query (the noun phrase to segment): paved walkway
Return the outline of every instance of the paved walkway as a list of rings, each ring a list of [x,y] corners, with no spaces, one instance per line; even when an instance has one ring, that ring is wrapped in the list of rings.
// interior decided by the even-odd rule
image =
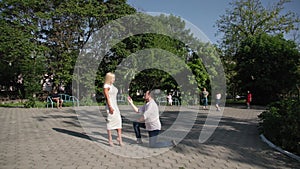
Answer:
[[[81,107],[81,113],[76,112],[71,108],[53,109],[0,108],[0,169],[13,169],[17,168],[24,169],[41,169],[45,168],[54,169],[85,169],[126,168],[130,169],[139,168],[162,168],[185,169],[198,168],[223,169],[228,168],[233,169],[280,168],[285,169],[296,168],[300,166],[299,162],[284,155],[268,147],[265,143],[260,140],[259,134],[257,128],[258,120],[257,115],[264,111],[259,109],[246,109],[227,107],[224,110],[222,118],[218,126],[212,136],[205,143],[199,143],[199,138],[209,111],[205,110],[198,111],[196,107],[189,107],[179,110],[175,107],[166,107],[165,112],[161,114],[162,118],[163,130],[173,129],[173,133],[170,137],[185,135],[184,139],[180,140],[176,147],[160,149],[149,149],[145,145],[138,145],[134,144],[134,135],[131,123],[130,108],[127,106],[120,106],[121,111],[127,113],[123,123],[124,147],[109,147],[107,144],[105,125],[102,121],[96,119],[102,114],[87,107]],[[192,114],[196,109],[197,114],[195,124],[182,117],[184,123],[186,122],[187,127],[190,123],[192,127],[186,134],[186,128],[174,127],[171,126],[177,118],[181,118],[178,113],[184,112],[186,116],[193,117]],[[213,124],[208,124],[212,128],[214,128]],[[146,137],[146,132],[143,131]]]

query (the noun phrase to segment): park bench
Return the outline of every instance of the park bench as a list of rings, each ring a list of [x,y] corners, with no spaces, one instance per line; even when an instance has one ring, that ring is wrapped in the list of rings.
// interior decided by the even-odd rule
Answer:
[[[75,96],[71,96],[67,94],[59,94],[60,98],[64,101],[62,102],[65,103],[71,102],[73,106],[75,106],[73,105],[79,106],[79,101]],[[48,96],[46,102],[47,100],[47,108],[48,108],[50,104],[53,109],[54,104],[55,104],[57,103],[53,101],[51,97],[52,96]]]

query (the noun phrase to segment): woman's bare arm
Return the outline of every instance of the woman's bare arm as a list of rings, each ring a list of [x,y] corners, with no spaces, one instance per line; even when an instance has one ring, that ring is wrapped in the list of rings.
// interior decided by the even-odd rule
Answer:
[[[109,113],[112,114],[113,114],[114,110],[112,107],[112,106],[110,102],[110,98],[108,92],[109,92],[109,88],[104,88],[104,94],[106,101],[106,103],[109,109]]]

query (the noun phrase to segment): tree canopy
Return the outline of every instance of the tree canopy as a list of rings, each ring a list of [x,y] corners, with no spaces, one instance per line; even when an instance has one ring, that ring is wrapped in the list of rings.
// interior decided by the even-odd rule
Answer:
[[[216,22],[218,29],[218,33],[222,34],[219,46],[226,72],[227,84],[229,90],[231,94],[245,94],[247,90],[253,90],[257,103],[261,103],[265,104],[278,99],[280,94],[282,96],[287,94],[289,89],[297,84],[296,68],[299,67],[299,52],[296,45],[292,42],[284,39],[284,35],[288,34],[289,32],[298,30],[299,18],[294,12],[289,11],[284,13],[284,5],[291,0],[281,0],[266,8],[262,4],[260,0],[235,0],[229,4],[233,7],[226,10],[226,14],[222,15]],[[282,75],[283,71],[286,75]]]
[[[218,76],[216,68],[214,65],[219,64],[218,60],[218,56],[215,50],[214,46],[196,39],[186,27],[185,24],[179,17],[161,15],[157,16],[146,16],[144,19],[143,16],[126,20],[126,22],[117,24],[118,30],[121,25],[125,26],[120,29],[128,34],[136,32],[134,29],[145,29],[145,32],[149,32],[149,30],[161,30],[152,32],[162,32],[161,34],[157,33],[147,33],[134,35],[124,39],[113,47],[103,59],[99,67],[102,73],[115,70],[118,65],[118,80],[123,82],[134,79],[134,84],[138,84],[134,88],[144,89],[149,88],[153,89],[158,88],[165,90],[176,90],[183,86],[174,82],[170,76],[175,77],[183,77],[187,79],[183,80],[178,78],[188,84],[194,84],[197,88],[191,88],[190,90],[197,93],[202,87],[210,87],[210,76]],[[189,70],[194,76],[188,76],[184,70]],[[134,75],[137,75],[144,78],[137,79]],[[109,29],[114,29],[114,27],[110,25]],[[103,73],[98,79],[105,76]],[[139,71],[143,71],[139,74],[135,73]],[[168,36],[163,33],[168,32]],[[180,39],[176,39],[176,37],[180,36]],[[131,60],[127,60],[129,56]],[[160,65],[164,63],[164,67]],[[101,82],[97,86],[101,86]],[[127,91],[126,87],[123,91]],[[143,25],[140,27],[136,25]],[[168,71],[163,70],[168,69]]]
[[[218,29],[218,33],[223,35],[220,40],[220,47],[226,51],[226,55],[233,56],[238,49],[242,40],[251,36],[259,35],[264,33],[273,34],[289,33],[291,31],[297,29],[297,25],[300,21],[298,16],[293,12],[290,11],[286,13],[283,13],[284,5],[292,0],[280,0],[276,3],[269,7],[264,7],[260,0],[235,0],[229,4],[233,7],[226,10],[226,14],[220,16],[220,19],[216,21],[216,25]]]
[[[268,103],[272,101],[276,101],[289,95],[292,90],[296,88],[296,84],[299,77],[297,70],[300,64],[300,54],[295,43],[296,42],[285,40],[282,35],[271,36],[266,34],[261,35],[247,38],[241,43],[241,47],[237,53],[237,60],[236,58],[237,65],[235,69],[237,73],[236,79],[244,91],[249,90],[253,92],[255,103]]]
[[[96,60],[100,62],[95,83],[97,83],[95,90],[99,92],[105,73],[109,71],[115,71],[118,67],[122,70],[120,76],[126,80],[134,79],[134,75],[148,79],[152,79],[147,83],[139,81],[139,85],[132,88],[140,88],[144,85],[153,86],[161,85],[162,88],[167,89],[180,87],[171,76],[184,77],[186,82],[197,85],[198,89],[190,89],[196,91],[203,87],[208,87],[211,79],[208,74],[217,76],[216,69],[214,64],[219,64],[217,54],[214,47],[195,38],[185,26],[185,22],[178,17],[172,15],[166,16],[164,15],[126,20],[115,27],[111,27],[113,33],[102,37],[96,44],[104,48],[110,46],[104,42],[125,33],[129,35],[141,27],[132,27],[138,22],[149,30],[159,30],[162,32],[168,32],[172,36],[167,36],[160,34],[146,33],[127,37],[113,47],[106,53],[99,52],[95,55],[86,55],[87,59],[82,61],[85,65],[75,70],[74,67],[80,53],[84,50],[84,46],[89,42],[95,32],[101,32],[103,27],[112,21],[127,15],[136,13],[135,9],[126,4],[126,0],[118,1],[114,0],[102,1],[91,0],[91,1],[74,0],[66,1],[54,1],[50,0],[34,1],[19,1],[5,0],[0,2],[0,20],[1,24],[0,41],[1,68],[5,69],[9,68],[10,72],[1,74],[1,86],[17,86],[16,81],[17,77],[22,75],[23,79],[22,84],[25,88],[26,92],[26,97],[31,97],[36,93],[41,92],[41,80],[45,74],[53,78],[53,85],[54,89],[59,89],[60,85],[64,85],[69,89],[65,92],[75,92],[71,88],[72,82],[82,85],[82,92],[95,88],[95,86],[88,83],[93,77],[93,72],[84,72],[92,64],[89,59],[104,55],[103,60]],[[122,62],[128,57],[146,49],[160,49],[151,51],[144,60],[147,62],[159,65],[159,60],[170,66],[167,73],[159,69],[153,69],[143,70],[138,74],[134,74],[135,68],[134,61],[131,68],[126,70],[121,68]],[[190,76],[186,77],[181,71],[183,69],[188,69],[193,73],[194,77]],[[175,56],[184,62],[181,66],[176,60],[172,60],[171,55]],[[213,63],[207,67],[205,62]],[[79,76],[73,76],[75,71]],[[175,36],[182,38],[176,40]]]
[[[1,75],[1,86],[9,86],[3,82],[8,82],[16,83],[16,77],[21,73],[24,77],[24,84],[27,90],[31,86],[36,86],[31,90],[27,91],[28,96],[41,90],[37,87],[40,82],[39,78],[43,79],[43,74],[54,75],[54,86],[56,89],[60,85],[70,85],[72,79],[73,67],[77,58],[79,51],[94,31],[96,31],[108,22],[119,17],[129,14],[134,13],[135,9],[126,4],[126,0],[118,1],[113,0],[103,1],[94,0],[88,1],[77,0],[65,1],[54,1],[50,0],[34,1],[22,1],[2,0],[0,4],[1,13],[0,14],[1,30],[0,35],[1,39],[0,48],[1,64],[6,68],[11,65],[12,72]],[[38,79],[31,80],[34,76]],[[39,68],[36,66],[43,66],[44,66]]]

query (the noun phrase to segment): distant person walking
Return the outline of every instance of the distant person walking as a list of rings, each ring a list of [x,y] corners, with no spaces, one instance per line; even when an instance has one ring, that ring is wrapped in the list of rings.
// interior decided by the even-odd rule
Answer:
[[[207,88],[203,88],[202,94],[203,108],[203,109],[207,110],[205,109],[209,109],[207,108],[208,104],[208,98],[209,92],[205,89]]]
[[[217,109],[217,111],[220,111],[220,107],[219,106],[221,98],[221,93],[217,93],[215,97],[216,101],[215,105]]]
[[[167,97],[168,103],[171,107],[172,106],[172,102],[173,102],[171,93],[170,92],[168,96]]]
[[[250,104],[252,101],[252,95],[250,91],[247,91],[247,98],[246,99],[247,109],[250,109]]]

